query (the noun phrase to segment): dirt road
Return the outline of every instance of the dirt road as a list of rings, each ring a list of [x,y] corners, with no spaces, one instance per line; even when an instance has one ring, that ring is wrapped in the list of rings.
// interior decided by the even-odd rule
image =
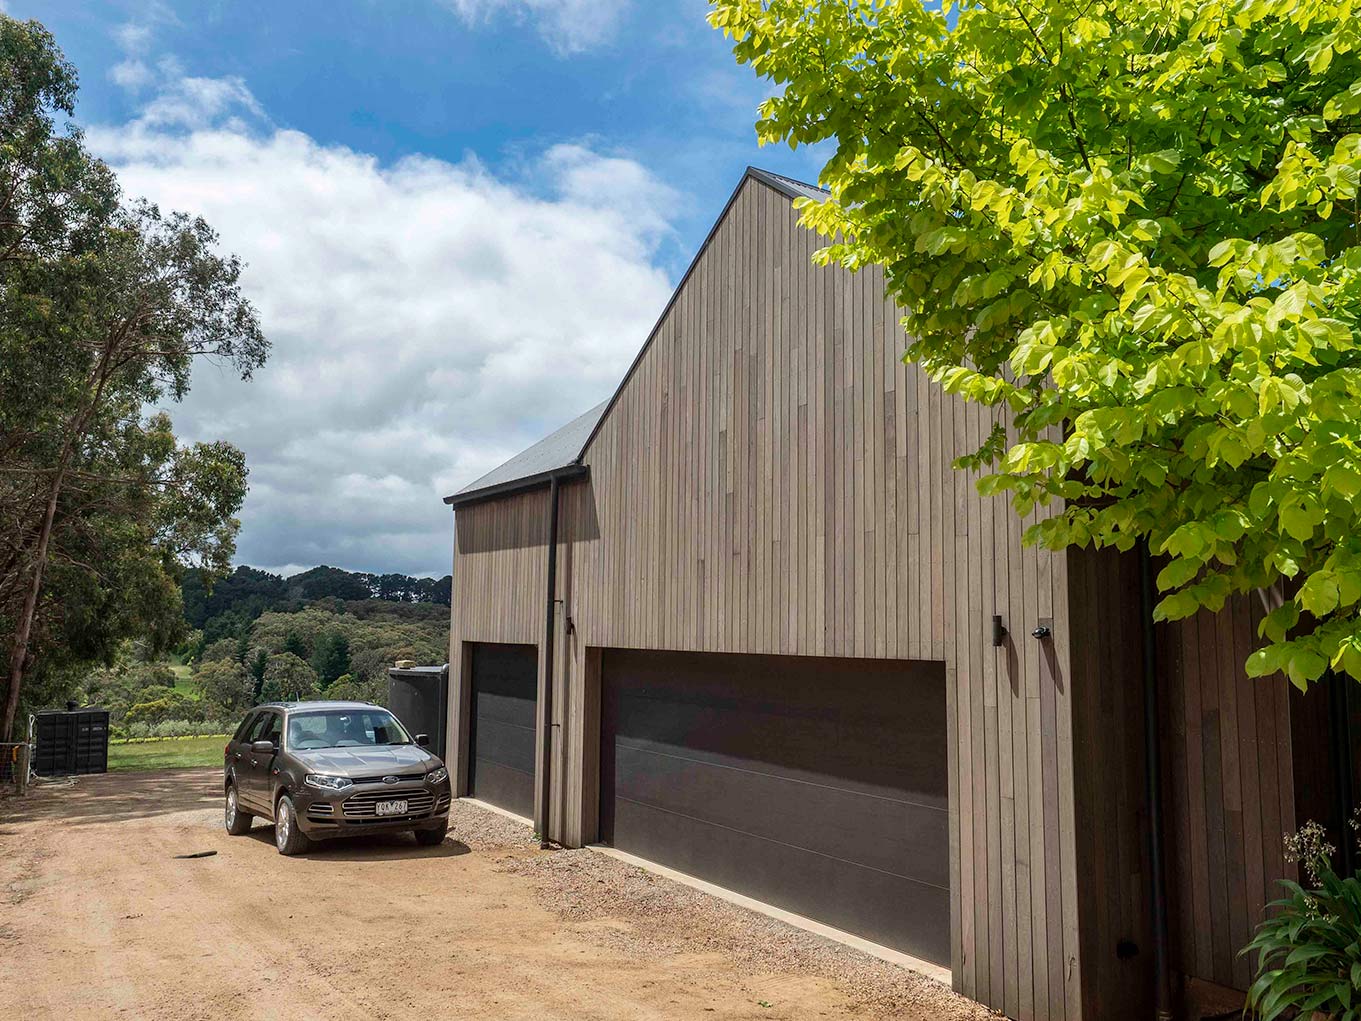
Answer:
[[[450,839],[439,848],[420,848],[405,834],[332,844],[299,858],[276,855],[271,828],[258,824],[248,837],[231,838],[222,831],[217,773],[195,770],[81,778],[69,787],[45,787],[23,802],[0,800],[0,1017],[168,1019],[496,1018],[979,1018],[982,1009],[908,973],[794,933],[772,941],[769,921],[644,875],[592,852],[539,852],[518,828],[473,806],[460,806]],[[198,851],[217,851],[211,858],[177,859]]]

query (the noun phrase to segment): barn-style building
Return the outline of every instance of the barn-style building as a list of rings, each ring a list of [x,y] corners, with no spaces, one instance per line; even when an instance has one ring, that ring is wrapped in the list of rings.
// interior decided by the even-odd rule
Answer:
[[[542,834],[569,847],[601,842],[949,970],[955,989],[1019,1019],[1149,1017],[1159,948],[1164,946],[1174,991],[1190,979],[1244,989],[1249,962],[1237,956],[1281,877],[1294,876],[1280,838],[1308,815],[1336,824],[1348,796],[1349,713],[1326,689],[1297,698],[1280,679],[1251,682],[1241,672],[1261,610],[1244,598],[1221,613],[1150,631],[1138,557],[1023,548],[1023,524],[1004,501],[983,499],[951,460],[976,448],[992,424],[987,410],[953,400],[899,358],[906,342],[880,272],[815,267],[816,236],[799,226],[792,200],[820,191],[753,168],[744,175],[614,396],[447,500],[455,509],[449,731],[457,791],[533,819]],[[1150,823],[1161,822],[1159,884],[1150,865]],[[1157,940],[1153,905],[1166,903],[1168,939]]]

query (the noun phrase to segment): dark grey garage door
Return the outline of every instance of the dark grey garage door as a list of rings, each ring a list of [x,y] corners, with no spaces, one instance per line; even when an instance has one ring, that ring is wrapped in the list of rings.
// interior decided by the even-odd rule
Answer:
[[[479,643],[472,646],[472,663],[469,795],[525,817],[533,816],[536,719],[537,651],[535,646]]]
[[[607,650],[603,662],[601,839],[624,850],[936,963],[949,964],[947,732],[943,665],[933,663]]]

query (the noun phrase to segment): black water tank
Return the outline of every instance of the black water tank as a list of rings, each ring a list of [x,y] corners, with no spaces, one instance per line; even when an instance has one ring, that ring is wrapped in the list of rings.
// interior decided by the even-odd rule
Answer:
[[[39,776],[57,776],[108,772],[109,711],[96,707],[41,711],[36,714],[34,770]]]
[[[448,664],[441,666],[395,667],[389,669],[389,708],[412,734],[427,734],[430,739],[430,750],[441,758],[445,759],[447,718]]]

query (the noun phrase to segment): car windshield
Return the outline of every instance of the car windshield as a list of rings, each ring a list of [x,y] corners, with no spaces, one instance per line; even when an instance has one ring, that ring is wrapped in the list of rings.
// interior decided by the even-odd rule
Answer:
[[[293,751],[325,748],[366,747],[412,744],[412,739],[396,718],[383,709],[341,709],[290,714],[287,734],[288,748]]]

